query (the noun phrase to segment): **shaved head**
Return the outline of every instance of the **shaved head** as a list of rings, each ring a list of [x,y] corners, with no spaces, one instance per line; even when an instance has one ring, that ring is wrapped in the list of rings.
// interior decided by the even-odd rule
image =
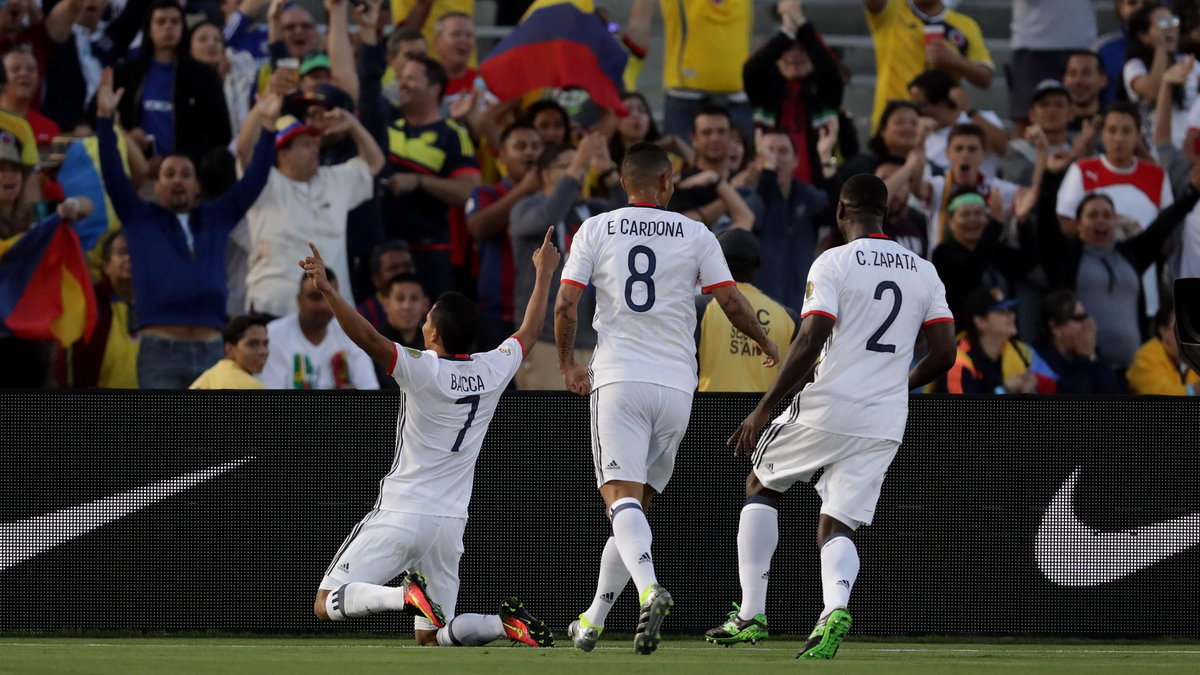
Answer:
[[[653,143],[642,142],[631,146],[626,152],[621,168],[621,175],[629,191],[640,189],[652,190],[664,174],[671,174],[673,170],[668,154],[664,149]]]
[[[872,174],[858,174],[847,180],[840,191],[840,201],[847,211],[855,211],[874,214],[882,218],[886,216],[887,211],[888,191],[884,181]]]

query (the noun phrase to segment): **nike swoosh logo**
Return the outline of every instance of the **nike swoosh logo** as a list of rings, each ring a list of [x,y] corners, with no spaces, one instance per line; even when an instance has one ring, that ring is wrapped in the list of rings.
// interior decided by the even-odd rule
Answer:
[[[256,458],[251,456],[148,484],[125,492],[108,496],[91,502],[11,523],[0,524],[0,572],[88,533],[102,526],[131,514],[239,467]]]
[[[1081,522],[1075,513],[1074,492],[1082,468],[1077,466],[1049,503],[1036,537],[1035,556],[1039,569],[1048,580],[1060,586],[1077,587],[1096,586],[1123,578],[1200,544],[1200,513],[1194,513],[1170,520],[1121,531],[1098,531]]]

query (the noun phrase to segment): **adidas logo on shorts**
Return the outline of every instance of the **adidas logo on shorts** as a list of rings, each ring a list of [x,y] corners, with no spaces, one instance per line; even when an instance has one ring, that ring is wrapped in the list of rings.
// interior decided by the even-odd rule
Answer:
[[[647,551],[640,556],[638,560],[639,564],[648,563],[652,563],[651,554]]]
[[[340,569],[346,572],[350,572],[350,567],[348,562],[345,562],[340,565],[339,566]]]
[[[620,467],[615,460],[611,460],[605,468],[607,470],[619,470]]]
[[[773,463],[765,463],[765,467],[768,472],[773,472]]]

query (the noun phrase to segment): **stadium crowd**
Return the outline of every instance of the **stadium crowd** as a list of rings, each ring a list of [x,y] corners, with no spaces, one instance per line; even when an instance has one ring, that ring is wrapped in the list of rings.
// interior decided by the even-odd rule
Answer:
[[[582,87],[542,88],[502,100],[479,71],[472,0],[324,0],[323,14],[280,0],[10,0],[0,10],[0,239],[13,242],[54,214],[94,226],[80,235],[95,284],[96,328],[71,344],[23,338],[0,326],[0,385],[19,387],[375,388],[394,385],[342,333],[321,296],[304,283],[296,262],[314,241],[329,262],[330,281],[382,333],[403,345],[421,349],[423,317],[441,292],[458,289],[478,301],[486,351],[513,334],[534,285],[532,253],[551,224],[564,259],[583,220],[626,203],[618,169],[627,147],[649,140],[670,151],[679,173],[669,208],[703,222],[717,232],[734,276],[782,349],[798,329],[809,266],[818,253],[840,242],[831,209],[841,184],[857,173],[875,173],[890,187],[887,235],[937,266],[960,336],[957,364],[931,390],[951,393],[1198,394],[1200,378],[1179,357],[1168,290],[1173,279],[1200,273],[1200,0],[1114,0],[1121,31],[1098,37],[1094,0],[1013,0],[1011,63],[994,64],[977,21],[937,0],[863,0],[859,9],[875,48],[877,80],[872,110],[844,106],[849,75],[799,2],[635,0],[622,28],[599,9],[594,17],[628,55],[617,109]],[[700,389],[764,391],[769,383],[753,344],[697,294]],[[515,382],[521,389],[563,389],[553,349],[541,349],[521,367]],[[638,87],[656,12],[664,26],[663,93],[651,97]],[[964,85],[993,88],[1004,73],[1010,107],[999,112],[975,108]],[[595,299],[585,292],[578,343],[585,358],[597,339],[589,324]],[[752,44],[752,24],[770,17],[778,27],[763,44]],[[529,0],[500,3],[500,20],[518,21]],[[859,139],[854,120],[870,117],[870,137]],[[19,248],[0,247],[8,265]],[[549,321],[539,339],[554,342]]]

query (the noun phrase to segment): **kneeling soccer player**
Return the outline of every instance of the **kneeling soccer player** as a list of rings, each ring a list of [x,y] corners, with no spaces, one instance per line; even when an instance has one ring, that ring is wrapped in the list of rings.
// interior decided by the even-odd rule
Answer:
[[[453,291],[438,297],[422,328],[427,351],[409,350],[383,337],[329,285],[321,255],[311,243],[312,254],[299,264],[323,295],[346,334],[396,379],[403,394],[398,420],[395,460],[383,480],[375,508],[355,527],[335,555],[320,584],[313,611],[322,620],[343,620],[391,610],[407,610],[415,613],[416,640],[420,645],[477,646],[505,637],[536,647],[552,647],[554,635],[515,598],[502,601],[498,615],[455,614],[459,565],[475,464],[498,401],[543,327],[550,281],[561,257],[550,240],[552,227],[532,260],[538,274],[521,329],[492,352],[469,354],[481,330],[481,320],[474,302]],[[381,585],[404,573],[400,588]]]
[[[908,414],[908,392],[933,380],[953,364],[955,356],[953,324],[941,282],[932,264],[910,253],[882,234],[881,226],[887,211],[887,187],[872,174],[852,176],[842,188],[836,212],[838,226],[848,243],[820,254],[809,272],[800,330],[776,380],[729,440],[738,454],[753,452],[751,472],[746,481],[746,502],[741,512],[737,542],[742,602],[722,625],[708,631],[705,639],[720,644],[754,642],[767,638],[765,607],[770,561],[778,540],[778,501],[783,491],[825,469],[815,487],[822,500],[818,528],[824,609],[798,659],[833,659],[852,622],[846,607],[859,569],[859,557],[851,536],[858,526],[871,523],[886,472],[901,442]],[[820,365],[811,383],[795,396],[787,411],[773,420],[756,445],[755,441],[777,403],[810,377],[820,356]],[[910,370],[917,333],[924,333],[930,352]]]

